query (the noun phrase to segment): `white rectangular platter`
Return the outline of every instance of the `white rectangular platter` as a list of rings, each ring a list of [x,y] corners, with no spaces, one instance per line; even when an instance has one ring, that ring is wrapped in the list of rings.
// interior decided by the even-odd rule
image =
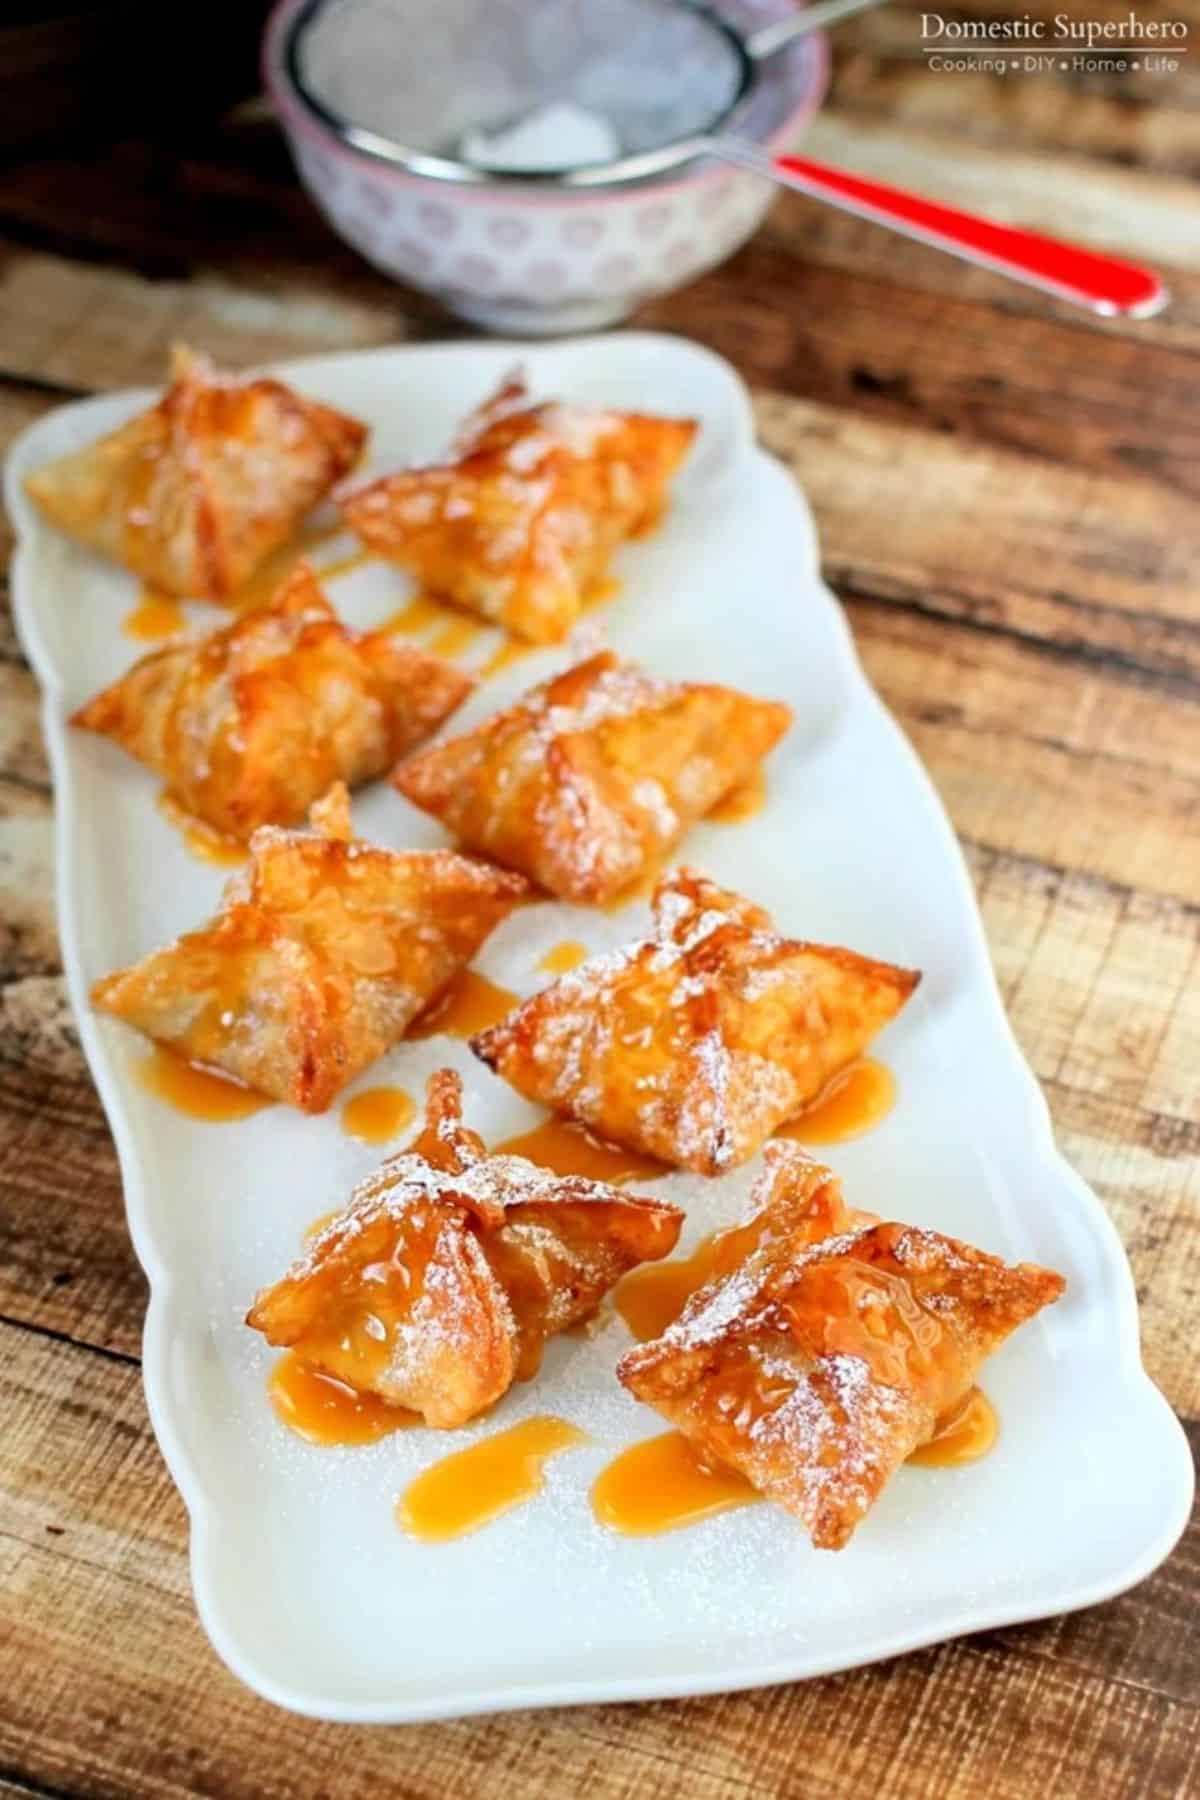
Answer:
[[[155,806],[157,781],[113,746],[67,727],[68,713],[134,660],[120,621],[136,600],[133,579],[72,546],[35,516],[20,487],[26,471],[113,426],[148,400],[129,393],[75,404],[40,421],[11,452],[7,500],[21,536],[14,575],[18,628],[42,683],[57,799],[59,915],[67,973],[83,1040],[119,1148],[131,1235],[151,1283],[144,1365],[148,1405],[163,1453],[190,1510],[196,1603],[216,1649],[247,1683],[281,1705],[336,1720],[409,1721],[523,1706],[678,1695],[764,1684],[838,1670],[971,1630],[1083,1606],[1131,1586],[1164,1558],[1185,1522],[1193,1477],[1182,1432],[1140,1365],[1134,1292],[1122,1249],[1098,1202],[1055,1152],[1043,1099],[1004,1022],[968,880],[949,826],[915,756],[862,677],[839,608],[819,580],[811,519],[790,477],[754,446],[746,393],[726,363],[678,339],[625,333],[553,346],[478,345],[386,350],[298,362],[278,371],[306,392],[371,422],[370,470],[439,454],[461,418],[518,359],[539,396],[697,416],[703,428],[663,528],[618,556],[619,596],[596,618],[615,647],[663,675],[721,680],[792,704],[797,723],[771,761],[766,809],[741,825],[697,828],[681,854],[772,909],[782,929],[923,969],[921,990],[877,1046],[899,1081],[898,1106],[875,1131],[829,1152],[853,1205],[951,1233],[1007,1258],[1038,1260],[1068,1277],[1065,1299],[1011,1340],[984,1373],[1003,1426],[994,1452],[967,1468],[903,1470],[844,1553],[816,1553],[781,1510],[757,1507],[656,1539],[618,1538],[592,1519],[589,1485],[618,1449],[663,1427],[619,1388],[611,1371],[629,1336],[616,1316],[592,1337],[555,1340],[541,1377],[453,1440],[416,1429],[363,1449],[316,1449],[286,1432],[266,1401],[271,1351],[241,1323],[250,1298],[295,1255],[305,1226],[340,1203],[380,1155],[343,1135],[337,1112],[310,1119],[278,1106],[232,1126],[194,1123],[145,1093],[130,1073],[144,1043],[87,1008],[90,982],[208,917],[222,874],[195,860]],[[394,1495],[436,1457],[530,1414],[557,1412],[589,1432],[591,1443],[551,1461],[543,1494],[474,1536],[432,1547],[404,1537],[393,1522]],[[488,942],[476,966],[522,996],[540,987],[539,957],[564,937],[605,948],[642,928],[644,902],[610,915],[548,902],[520,910]],[[357,1084],[396,1083],[415,1095],[443,1061],[462,1070],[468,1119],[493,1140],[525,1128],[535,1113],[453,1039],[403,1044]],[[718,1182],[673,1175],[661,1187],[689,1211],[683,1247],[740,1213],[755,1166]],[[439,829],[383,783],[355,798],[359,833],[396,848],[441,842]],[[371,564],[330,583],[335,605],[356,625],[380,623],[404,601],[402,577]],[[544,650],[483,685],[451,727],[473,723],[566,659]],[[194,606],[196,628],[221,622],[215,610]]]

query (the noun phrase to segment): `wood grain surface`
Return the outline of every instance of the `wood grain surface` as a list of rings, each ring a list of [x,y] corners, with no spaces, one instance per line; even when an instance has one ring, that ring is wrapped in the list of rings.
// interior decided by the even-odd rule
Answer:
[[[1101,322],[786,195],[757,238],[728,265],[643,311],[639,324],[683,332],[729,356],[753,387],[761,436],[804,483],[819,521],[826,574],[844,601],[869,675],[922,754],[966,849],[1013,1026],[1046,1091],[1062,1148],[1107,1204],[1136,1273],[1148,1370],[1185,1421],[1200,1421],[1200,1121],[1200,630],[1200,0],[1170,7],[1198,40],[1175,77],[933,75],[923,64],[915,5],[894,4],[839,30],[832,101],[807,141],[832,161],[1161,264],[1175,297],[1169,312],[1140,326]],[[287,1717],[240,1688],[206,1645],[189,1595],[185,1515],[150,1435],[137,1365],[145,1286],[125,1234],[116,1159],[65,1005],[54,925],[52,803],[34,685],[6,618],[0,633],[0,1528],[0,1794],[75,1796],[548,1796],[938,1800],[1200,1794],[1200,1533],[1193,1529],[1159,1573],[1124,1598],[1075,1616],[982,1635],[838,1678],[724,1698],[505,1717],[408,1730],[339,1728]],[[167,344],[182,336],[230,362],[454,333],[426,302],[377,276],[333,239],[302,196],[273,123],[258,102],[177,142],[134,143],[0,167],[0,446],[62,399],[159,377]],[[1003,16],[985,0],[970,0],[952,16]],[[1126,5],[1099,0],[1088,16],[1122,17]]]

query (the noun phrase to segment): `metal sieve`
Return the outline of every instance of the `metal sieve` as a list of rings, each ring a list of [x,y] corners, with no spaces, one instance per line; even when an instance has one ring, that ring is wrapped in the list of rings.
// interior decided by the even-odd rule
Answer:
[[[293,20],[284,45],[285,68],[302,103],[350,149],[417,175],[447,182],[594,191],[653,181],[705,158],[718,158],[1098,313],[1147,317],[1166,305],[1167,291],[1153,271],[990,220],[801,157],[770,155],[760,146],[772,134],[759,107],[773,87],[787,91],[789,58],[804,55],[803,36],[881,0],[824,0],[800,12],[778,10],[784,0],[723,0],[720,11],[700,0],[308,0]],[[618,159],[561,169],[490,168],[455,155],[467,132],[491,135],[564,98],[607,120],[623,149]]]

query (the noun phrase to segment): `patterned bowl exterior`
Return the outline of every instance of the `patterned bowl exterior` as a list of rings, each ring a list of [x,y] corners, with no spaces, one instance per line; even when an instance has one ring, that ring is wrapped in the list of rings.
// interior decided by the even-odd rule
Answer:
[[[417,175],[351,150],[301,103],[285,71],[282,50],[291,17],[304,0],[281,0],[268,24],[264,47],[264,75],[305,188],[337,232],[368,261],[388,275],[436,297],[449,311],[486,329],[533,336],[588,330],[619,321],[651,297],[674,290],[723,261],[754,233],[775,195],[771,182],[715,162],[648,184],[590,192],[556,189],[534,191],[516,184],[461,185]],[[821,101],[828,75],[825,39],[816,34],[807,40],[806,81],[790,114],[767,147],[791,142]]]

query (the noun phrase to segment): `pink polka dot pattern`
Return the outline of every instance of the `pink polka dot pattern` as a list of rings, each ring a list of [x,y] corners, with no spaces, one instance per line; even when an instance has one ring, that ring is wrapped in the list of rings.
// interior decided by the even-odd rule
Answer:
[[[630,255],[615,255],[605,259],[596,267],[595,274],[596,283],[606,292],[619,293],[630,287],[637,273],[637,264]]]
[[[384,189],[377,183],[363,181],[358,188],[358,200],[365,213],[374,215],[377,219],[389,217],[392,211],[392,202]]]
[[[500,280],[500,269],[493,259],[475,254],[467,254],[458,258],[451,266],[451,275],[457,284],[478,291],[489,291],[495,288]]]
[[[499,248],[509,249],[518,248],[528,241],[531,227],[523,220],[511,215],[502,215],[489,220],[487,226],[487,234],[491,242]]]
[[[431,237],[440,241],[446,241],[456,234],[458,227],[458,219],[448,206],[435,202],[422,202],[417,209],[419,220]]]
[[[605,235],[605,226],[602,220],[593,214],[578,218],[570,219],[563,225],[561,234],[564,244],[577,249],[589,249],[595,247]]]
[[[528,264],[525,273],[525,283],[529,290],[546,299],[559,296],[567,289],[569,278],[567,266],[556,260],[547,259]]]
[[[661,236],[667,228],[671,217],[670,209],[664,204],[657,204],[644,209],[637,216],[634,223],[634,228],[638,237],[644,240],[652,240]]]
[[[670,270],[677,274],[693,268],[701,261],[703,253],[702,248],[695,240],[677,240],[669,244],[661,253],[658,259],[659,266],[665,271]]]
[[[658,190],[600,197],[563,194],[524,202],[502,192],[465,195],[338,160],[307,144],[294,146],[303,179],[338,231],[376,266],[440,298],[465,318],[516,334],[611,325],[645,299],[671,290],[730,255],[754,229],[771,201],[770,186],[740,172]]]
[[[427,272],[432,268],[434,259],[432,254],[426,246],[410,238],[402,237],[393,240],[390,246],[390,252],[401,268],[410,273]]]

